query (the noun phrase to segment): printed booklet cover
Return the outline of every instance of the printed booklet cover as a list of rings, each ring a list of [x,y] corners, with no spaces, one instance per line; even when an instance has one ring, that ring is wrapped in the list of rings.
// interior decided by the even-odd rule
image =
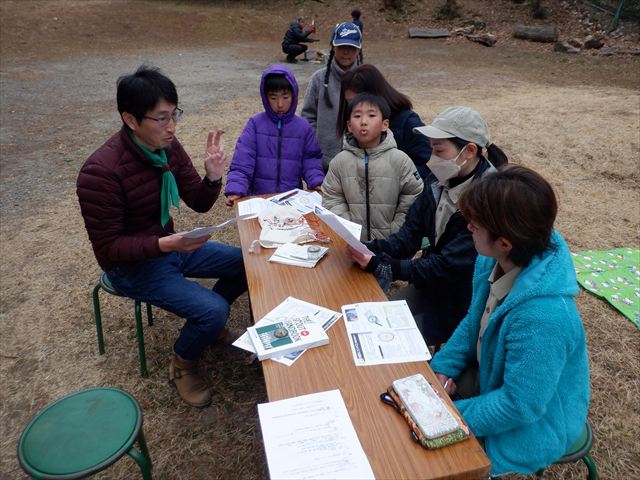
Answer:
[[[290,316],[280,318],[272,324],[248,327],[247,331],[252,342],[259,360],[263,360],[278,357],[293,352],[330,343],[329,339],[322,325],[314,323],[307,316]]]

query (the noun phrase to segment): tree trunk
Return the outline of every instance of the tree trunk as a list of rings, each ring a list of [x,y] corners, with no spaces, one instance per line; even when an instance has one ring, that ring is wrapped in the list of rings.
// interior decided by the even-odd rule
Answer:
[[[538,42],[553,42],[557,41],[559,33],[558,28],[554,26],[526,26],[520,25],[515,27],[513,34],[514,37]]]

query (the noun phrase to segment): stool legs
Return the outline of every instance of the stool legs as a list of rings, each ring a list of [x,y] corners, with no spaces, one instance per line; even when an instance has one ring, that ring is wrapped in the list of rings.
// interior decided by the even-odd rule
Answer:
[[[588,480],[597,480],[598,476],[597,475],[597,471],[595,463],[591,457],[589,456],[591,455],[585,455],[582,459],[586,465],[588,469]]]
[[[146,362],[146,357],[144,341],[144,335],[142,321],[141,302],[136,300],[134,303],[134,308],[136,324],[136,335],[138,344],[140,368],[141,376],[148,378],[148,373]],[[101,285],[98,283],[94,288],[92,294],[97,337],[99,353],[104,355],[105,351],[105,347],[100,305],[99,292]],[[146,310],[148,325],[152,327],[153,323],[152,308],[150,304],[146,302]]]
[[[139,355],[140,369],[141,376],[147,378],[148,374],[146,363],[146,358],[144,340],[144,335],[143,330],[141,308],[141,301],[136,300],[134,305],[135,311],[136,328],[136,332],[138,344]]]
[[[127,453],[139,466],[142,472],[143,478],[145,480],[152,480],[151,469],[152,471],[152,465],[151,461],[144,437],[143,433],[141,428],[137,439],[140,449],[140,451],[133,446]]]
[[[100,355],[105,353],[103,331],[101,317],[99,298],[99,291],[101,287],[99,283],[93,288],[93,297],[94,315],[97,333],[98,346]]]
[[[153,326],[153,322],[152,309],[150,304],[148,302],[146,305],[147,316],[148,324],[149,326]]]

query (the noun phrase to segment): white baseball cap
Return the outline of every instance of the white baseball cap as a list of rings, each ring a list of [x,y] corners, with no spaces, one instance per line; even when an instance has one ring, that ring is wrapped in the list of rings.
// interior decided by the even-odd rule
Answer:
[[[456,137],[476,144],[482,147],[487,147],[491,144],[489,130],[487,125],[478,112],[468,107],[449,107],[438,115],[436,117],[429,126],[415,127],[414,131],[430,138],[439,139],[453,138]]]

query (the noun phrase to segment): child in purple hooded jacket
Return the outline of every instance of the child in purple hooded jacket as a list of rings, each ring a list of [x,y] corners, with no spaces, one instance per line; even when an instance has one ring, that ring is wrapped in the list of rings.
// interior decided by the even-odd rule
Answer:
[[[322,153],[310,124],[303,118],[295,114],[298,95],[298,87],[294,74],[284,65],[272,65],[264,71],[261,78],[260,91],[265,111],[250,118],[238,140],[229,170],[225,191],[226,203],[229,207],[240,197],[257,194],[278,193],[301,187],[303,179],[309,189],[319,189],[324,179],[322,164]]]

